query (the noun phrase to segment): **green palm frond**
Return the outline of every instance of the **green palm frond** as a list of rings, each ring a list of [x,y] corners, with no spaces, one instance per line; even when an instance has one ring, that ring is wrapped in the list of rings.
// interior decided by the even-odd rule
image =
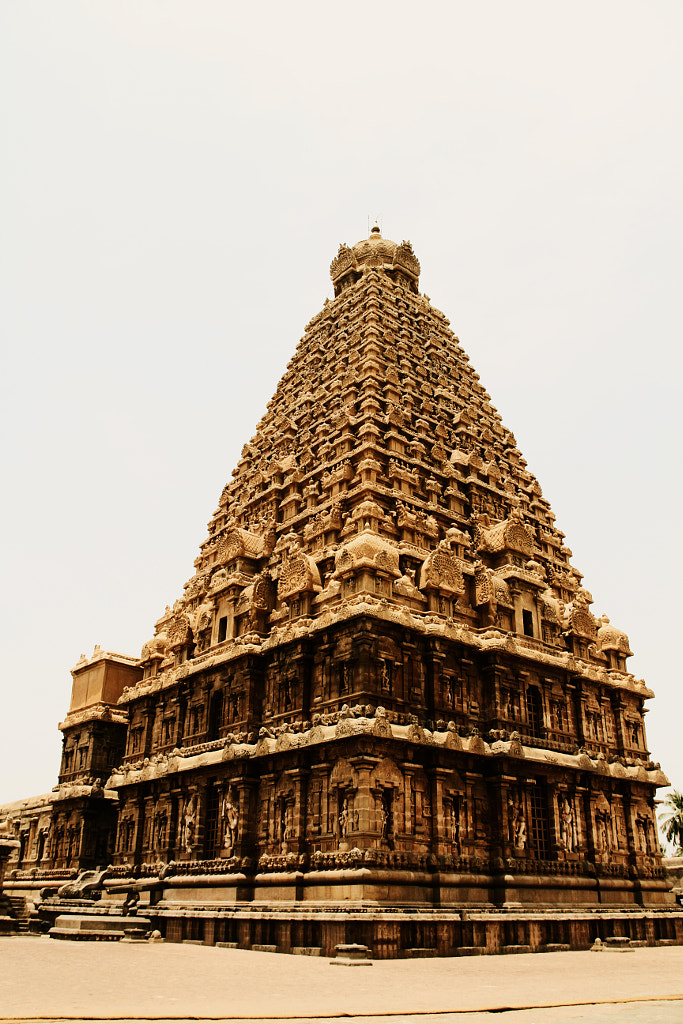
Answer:
[[[677,855],[683,854],[683,793],[673,790],[667,797],[663,804],[664,812],[659,815],[659,822],[666,839],[675,846]]]

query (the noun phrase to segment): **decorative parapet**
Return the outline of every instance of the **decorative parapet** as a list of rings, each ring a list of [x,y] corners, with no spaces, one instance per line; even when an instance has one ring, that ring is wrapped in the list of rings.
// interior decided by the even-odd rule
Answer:
[[[477,729],[459,731],[454,722],[437,722],[433,731],[420,724],[415,716],[390,714],[381,707],[344,705],[341,710],[322,715],[316,713],[310,723],[289,723],[272,728],[262,727],[257,738],[231,734],[220,740],[185,748],[176,748],[169,754],[160,754],[120,766],[107,781],[105,789],[110,791],[178,773],[184,773],[225,761],[265,756],[290,749],[363,735],[466,752],[480,756],[524,758],[531,764],[554,765],[643,782],[659,787],[670,784],[658,764],[640,762],[626,763],[623,758],[609,763],[601,756],[592,759],[584,748],[573,754],[554,749],[523,745],[519,733],[508,734],[503,730],[489,743],[480,736]]]
[[[89,721],[100,721],[127,724],[128,720],[127,712],[122,708],[102,702],[98,702],[89,707],[68,713],[65,719],[57,726],[61,730]]]
[[[93,783],[79,783],[79,781],[63,783],[56,788],[53,794],[52,799],[55,804],[62,801],[84,798],[95,798],[100,797],[111,801],[117,799],[117,793],[102,786],[98,779]]]
[[[78,661],[72,670],[72,673],[79,672],[86,667],[94,665],[102,661],[108,661],[112,663],[134,668],[138,663],[138,659],[132,656],[106,650],[95,644],[93,653],[89,658],[85,654],[81,654]]]
[[[654,698],[654,692],[632,674],[616,670],[606,670],[603,665],[595,665],[576,657],[570,652],[558,649],[539,641],[492,627],[477,629],[448,617],[412,610],[406,606],[362,592],[328,607],[314,618],[304,617],[272,628],[265,638],[256,633],[249,633],[233,638],[174,669],[169,669],[150,679],[144,679],[132,687],[125,687],[118,703],[124,705],[141,698],[173,687],[181,680],[231,662],[251,652],[270,651],[294,641],[313,636],[328,629],[335,624],[366,616],[412,628],[418,633],[436,635],[478,650],[504,650],[512,654],[521,654],[532,662],[567,670],[573,674],[615,689],[627,690],[645,699]]]

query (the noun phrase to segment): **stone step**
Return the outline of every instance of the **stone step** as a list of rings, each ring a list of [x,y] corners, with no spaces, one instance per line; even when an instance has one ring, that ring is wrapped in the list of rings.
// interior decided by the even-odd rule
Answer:
[[[151,929],[151,921],[143,917],[128,917],[111,915],[61,914],[57,917],[54,925],[49,931],[49,936],[54,939],[59,939],[100,941],[104,940],[116,941],[123,938],[127,929],[137,931],[142,928],[148,933]]]
[[[11,914],[16,923],[17,931],[22,932],[28,932],[29,928],[29,919],[30,917],[27,905],[24,897],[12,895],[8,895],[8,899],[11,909]]]

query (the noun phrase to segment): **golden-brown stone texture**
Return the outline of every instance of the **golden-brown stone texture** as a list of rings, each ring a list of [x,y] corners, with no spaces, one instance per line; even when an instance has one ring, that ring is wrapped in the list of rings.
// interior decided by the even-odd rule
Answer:
[[[227,903],[260,900],[326,903],[351,899],[376,905],[657,904],[666,900],[653,809],[654,789],[667,781],[647,750],[642,714],[651,690],[627,671],[628,637],[590,609],[593,602],[540,488],[445,318],[418,289],[420,266],[409,242],[388,242],[375,227],[367,240],[340,249],[331,266],[335,297],[310,321],[278,387],[222,494],[184,592],[164,612],[115,708],[125,724],[125,755],[111,772],[104,791],[119,798],[113,874],[163,874],[170,898],[195,900],[209,875]]]

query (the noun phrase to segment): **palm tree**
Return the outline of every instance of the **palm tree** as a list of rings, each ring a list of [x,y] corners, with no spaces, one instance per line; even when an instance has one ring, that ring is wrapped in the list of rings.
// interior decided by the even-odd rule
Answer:
[[[659,821],[668,842],[674,844],[674,856],[683,856],[683,793],[674,789],[667,797],[663,804],[664,808],[671,813],[659,814]]]

